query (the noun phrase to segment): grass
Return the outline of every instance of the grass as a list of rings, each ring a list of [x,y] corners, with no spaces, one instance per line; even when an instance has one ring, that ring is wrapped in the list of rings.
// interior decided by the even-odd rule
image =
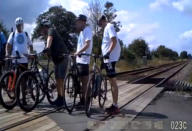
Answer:
[[[128,70],[133,70],[139,68],[154,66],[158,66],[159,65],[171,63],[176,62],[176,61],[167,59],[154,59],[152,60],[148,60],[146,65],[142,63],[144,62],[141,60],[136,61],[138,62],[133,63],[129,63],[124,60],[120,60],[117,64],[117,68],[116,66],[117,72],[127,71]],[[182,61],[180,60],[176,60],[178,61]]]

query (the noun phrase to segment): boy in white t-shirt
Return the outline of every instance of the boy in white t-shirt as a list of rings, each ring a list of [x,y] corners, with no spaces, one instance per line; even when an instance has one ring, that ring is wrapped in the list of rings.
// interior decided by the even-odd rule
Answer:
[[[80,77],[82,84],[83,98],[78,105],[80,106],[84,106],[85,102],[85,94],[87,87],[87,85],[89,77],[89,72],[90,56],[84,56],[86,55],[79,56],[79,54],[91,54],[92,50],[92,31],[90,27],[86,24],[87,18],[87,17],[83,15],[79,15],[76,22],[76,28],[79,33],[80,31],[79,35],[78,40],[76,53],[74,55],[76,56],[76,60],[79,72]]]
[[[24,23],[22,18],[21,17],[17,17],[19,18],[16,18],[15,22],[16,26],[16,31],[11,33],[9,36],[6,47],[6,56],[11,56],[9,55],[16,56],[16,51],[22,56],[24,54],[28,54],[30,51],[30,54],[33,50],[32,42],[31,41],[27,33],[23,31],[24,27]],[[26,67],[27,68],[28,63],[28,59],[25,57],[20,59],[19,58],[18,63],[19,63],[23,65],[22,67]]]
[[[25,54],[31,53],[33,52],[33,48],[32,43],[27,33],[23,31],[24,27],[24,23],[22,18],[21,17],[17,17],[15,21],[16,27],[16,31],[11,33],[9,36],[6,46],[6,56],[11,56],[9,55],[16,56],[16,51],[18,52],[20,56],[23,56]],[[19,72],[22,72],[27,70],[28,66],[28,59],[26,57],[22,57],[24,58],[18,59],[19,67]],[[23,103],[26,104],[28,103],[25,100],[26,95],[23,95]],[[23,88],[22,92],[25,92],[25,86],[23,86]],[[13,60],[13,64],[15,61],[16,60]]]
[[[107,75],[109,78],[109,79],[111,86],[113,99],[113,103],[110,107],[105,110],[108,114],[118,114],[120,111],[117,104],[118,104],[118,87],[116,81],[116,74],[115,67],[116,63],[119,59],[120,58],[120,54],[121,50],[117,35],[113,24],[107,22],[107,20],[105,16],[102,16],[99,20],[98,24],[99,24],[100,27],[102,27],[104,31],[103,35],[102,46],[101,46],[103,57],[104,55],[104,64],[106,69]]]

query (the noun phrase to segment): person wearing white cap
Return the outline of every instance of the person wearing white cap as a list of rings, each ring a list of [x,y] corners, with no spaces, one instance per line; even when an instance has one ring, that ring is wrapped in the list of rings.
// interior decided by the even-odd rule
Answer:
[[[31,53],[33,52],[33,48],[32,43],[27,33],[23,31],[24,27],[24,23],[22,18],[21,17],[17,17],[19,18],[16,18],[15,23],[16,27],[16,31],[12,32],[9,36],[6,46],[6,56],[16,56],[18,52],[20,56],[23,56],[25,54]],[[27,70],[28,68],[28,59],[26,57],[22,57],[24,58],[18,59],[17,63],[18,62],[20,66],[19,67],[19,73],[20,73]],[[26,103],[25,98],[26,96],[24,95],[23,101],[24,105]],[[22,92],[26,91],[25,90],[25,86],[23,86],[23,88]],[[15,63],[15,60],[14,60],[11,62]]]
[[[9,55],[16,56],[16,51],[19,52],[20,55],[31,53],[32,53],[33,49],[32,43],[27,33],[27,32],[22,31],[24,30],[24,23],[22,18],[21,17],[17,17],[19,18],[16,18],[15,23],[16,27],[16,31],[11,33],[9,36],[6,47],[6,56],[11,56]],[[23,64],[26,68],[28,64],[28,59],[25,57],[20,59],[19,58],[18,63]]]

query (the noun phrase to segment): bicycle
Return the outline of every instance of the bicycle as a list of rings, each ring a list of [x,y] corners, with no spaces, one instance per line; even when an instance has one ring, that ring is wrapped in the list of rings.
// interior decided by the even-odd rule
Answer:
[[[1,59],[0,60],[0,76],[4,73],[5,67],[5,60]]]
[[[75,106],[76,102],[77,101],[81,101],[83,98],[81,87],[82,87],[79,76],[79,73],[75,57],[74,55],[65,54],[64,56],[69,57],[70,67],[67,74],[66,75],[66,76],[64,80],[64,103],[65,107],[69,113],[70,114],[71,114]]]
[[[18,80],[16,84],[16,95],[18,104],[22,110],[26,111],[24,112],[29,112],[33,110],[37,105],[39,103],[43,101],[46,95],[48,102],[52,105],[54,105],[54,103],[58,96],[57,91],[56,84],[54,76],[54,71],[50,71],[50,59],[47,60],[47,62],[46,66],[41,65],[38,59],[38,56],[40,56],[45,53],[39,53],[38,55],[36,54],[31,54],[28,56],[33,57],[33,61],[31,67],[31,69],[22,73],[18,79]],[[22,84],[23,86],[24,84],[26,88],[24,88],[25,90],[26,91],[22,92],[21,91],[23,88]],[[39,69],[41,68],[42,70]]]
[[[14,57],[15,56],[6,57],[6,61],[15,60],[15,62],[11,68],[11,70],[6,72],[1,76],[0,81],[0,102],[4,108],[8,109],[9,110],[13,109],[16,105],[17,104],[15,90],[15,85],[17,80],[20,73],[21,68],[26,69],[26,67],[21,64],[18,63],[18,59],[24,58],[19,55],[19,52],[16,52],[16,56]]]
[[[92,67],[92,71],[90,72],[88,84],[87,90],[85,94],[85,111],[87,116],[90,117],[93,111],[93,100],[98,98],[99,106],[101,108],[103,108],[106,100],[107,98],[107,76],[101,73],[103,68],[101,63],[101,67],[99,68],[96,63],[99,58],[102,62],[104,57],[93,54],[92,55],[88,55],[94,58],[94,62]]]

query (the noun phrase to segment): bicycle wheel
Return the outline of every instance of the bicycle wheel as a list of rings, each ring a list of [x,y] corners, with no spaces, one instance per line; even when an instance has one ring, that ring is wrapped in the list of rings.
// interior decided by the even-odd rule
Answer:
[[[18,79],[17,83],[16,84],[16,95],[18,104],[22,110],[27,111],[25,112],[29,112],[31,111],[35,108],[39,101],[39,96],[40,84],[39,84],[37,79],[36,78],[34,73],[29,71],[26,71],[22,73]]]
[[[39,91],[39,102],[37,103],[41,103],[45,98],[45,92],[43,90],[43,86],[40,86]]]
[[[9,109],[7,110],[13,109],[16,105],[15,87],[15,85],[16,77],[14,72],[10,71],[11,72],[8,72],[3,75],[2,76],[0,80],[0,102],[4,108]]]
[[[48,85],[47,96],[47,98],[50,104],[53,105],[54,105],[54,104],[58,97],[58,93],[56,85],[56,81],[54,76],[54,72],[51,72],[49,75],[48,83],[49,81]]]
[[[85,111],[87,116],[90,117],[92,113],[92,108],[94,91],[93,92],[94,88],[93,89],[95,79],[94,75],[90,75],[90,80],[89,78],[87,90],[85,94]]]
[[[0,76],[2,76],[4,71],[5,71],[4,67],[5,67],[4,63],[0,61]]]
[[[70,74],[67,74],[65,79],[64,82],[64,103],[66,108],[69,113],[73,113],[72,112],[74,108],[77,95],[77,92],[75,88],[76,88],[75,86],[75,82],[73,74],[69,73]]]
[[[107,96],[107,79],[104,75],[103,78],[101,75],[101,82],[99,83],[101,83],[98,90],[98,96],[99,104],[100,108],[103,108],[104,107]]]

